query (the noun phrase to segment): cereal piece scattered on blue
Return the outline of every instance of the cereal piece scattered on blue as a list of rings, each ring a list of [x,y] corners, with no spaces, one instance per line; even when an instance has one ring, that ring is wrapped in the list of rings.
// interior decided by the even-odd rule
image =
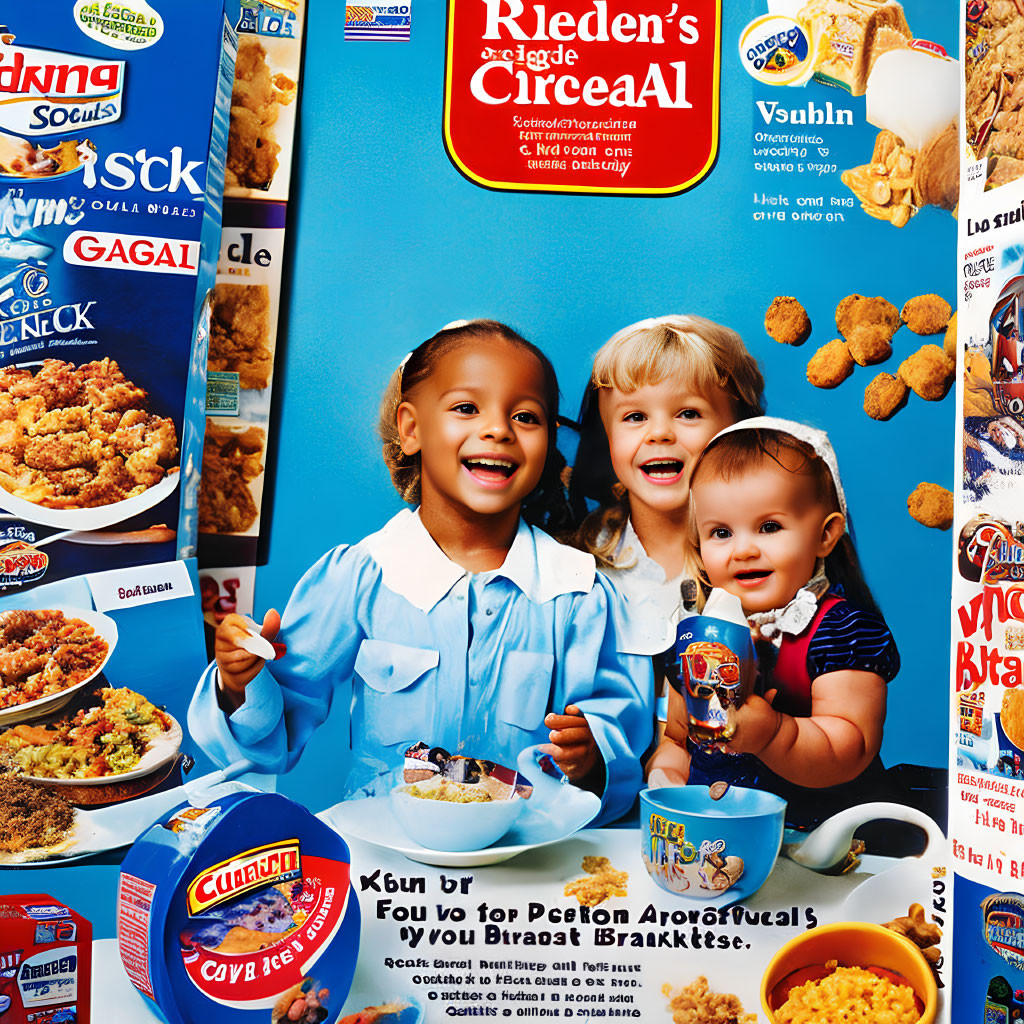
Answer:
[[[349,852],[344,840],[302,807],[279,794],[211,790],[209,806],[182,805],[140,837],[123,861],[118,890],[118,939],[122,962],[134,986],[154,1001],[171,1024],[211,1019],[226,1024],[251,1020],[290,1020],[301,1002],[301,1019],[319,1022],[337,1016],[351,986],[358,950],[361,917],[350,881]]]
[[[218,251],[231,93],[240,16],[238,0],[182,0],[158,12],[143,0],[119,4],[40,0],[20,6],[0,32],[0,505],[18,519],[0,529],[0,546],[49,543],[44,574],[52,579],[195,554],[210,293]],[[78,543],[83,532],[114,528],[139,542],[100,547]],[[38,581],[38,565],[23,580],[0,579],[0,588]]]

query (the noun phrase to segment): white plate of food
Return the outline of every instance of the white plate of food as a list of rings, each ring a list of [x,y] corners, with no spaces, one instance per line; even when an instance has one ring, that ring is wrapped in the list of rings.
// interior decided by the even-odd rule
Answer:
[[[162,479],[139,495],[109,504],[90,508],[68,509],[51,509],[18,497],[0,486],[0,507],[20,519],[55,528],[79,531],[101,530],[125,521],[150,509],[174,492],[178,485],[180,474],[177,467],[172,467]]]
[[[5,726],[50,714],[67,704],[76,692],[93,680],[105,667],[115,647],[118,636],[116,623],[108,615],[93,610],[60,605],[41,609],[7,609],[0,613],[0,726]],[[71,651],[75,656],[75,663],[68,672],[57,663],[55,654],[68,655],[68,642],[73,639]],[[60,633],[72,619],[80,622],[69,638]]]
[[[15,407],[44,395],[44,406],[29,405],[27,422],[8,420],[6,429],[25,441],[25,453],[18,465],[0,470],[0,508],[24,520],[60,529],[82,531],[103,529],[143,513],[173,493],[179,482],[179,436],[172,420],[149,411],[147,391],[126,377],[114,359],[106,358],[78,365],[57,358],[0,367],[0,392],[10,397],[16,386]],[[105,404],[109,399],[122,415],[114,422]],[[99,456],[91,449],[95,439],[103,441]],[[5,437],[9,445],[16,437]]]
[[[0,760],[6,758],[20,775],[28,781],[59,787],[96,787],[130,782],[145,777],[167,765],[178,754],[183,736],[181,725],[171,716],[128,689],[105,688],[96,705],[87,709],[77,733],[95,733],[91,745],[73,744],[69,731],[75,727],[70,719],[42,725],[17,724],[0,733]],[[141,734],[118,740],[121,722],[141,718]],[[113,727],[100,734],[95,726],[101,723]],[[75,771],[101,774],[73,775]]]

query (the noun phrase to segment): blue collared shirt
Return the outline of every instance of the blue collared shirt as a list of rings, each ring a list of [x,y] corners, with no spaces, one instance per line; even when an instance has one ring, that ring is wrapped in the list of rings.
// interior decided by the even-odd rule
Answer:
[[[575,703],[586,717],[606,765],[606,783],[600,820],[612,820],[629,809],[641,785],[640,759],[652,737],[653,686],[650,659],[620,653],[613,621],[614,587],[596,570],[591,556],[567,547],[522,522],[504,563],[498,570],[473,575],[446,557],[427,532],[417,513],[405,509],[379,531],[355,545],[335,547],[298,582],[287,607],[278,639],[288,646],[286,656],[266,666],[247,688],[245,704],[228,717],[217,706],[215,664],[204,673],[188,714],[191,733],[215,761],[225,764],[247,757],[267,772],[285,772],[294,764],[311,732],[327,717],[336,690],[350,707],[350,738],[355,765],[338,798],[384,792],[395,782],[405,749],[416,741],[513,766],[522,748],[549,740],[543,717]]]

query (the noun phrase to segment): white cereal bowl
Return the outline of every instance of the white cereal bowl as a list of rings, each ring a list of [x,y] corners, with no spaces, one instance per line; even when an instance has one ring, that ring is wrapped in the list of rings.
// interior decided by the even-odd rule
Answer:
[[[411,839],[428,849],[446,852],[464,852],[481,850],[494,844],[512,828],[524,807],[524,798],[476,803],[459,803],[415,797],[407,793],[408,785],[404,783],[391,790],[391,805],[394,816]]]

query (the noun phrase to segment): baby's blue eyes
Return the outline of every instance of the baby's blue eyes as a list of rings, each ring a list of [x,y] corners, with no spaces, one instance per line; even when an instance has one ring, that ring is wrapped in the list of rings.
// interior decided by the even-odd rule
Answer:
[[[632,423],[636,423],[645,422],[648,418],[646,413],[637,411],[628,413],[623,417],[623,422]],[[687,408],[676,413],[676,417],[688,420],[697,420],[702,418],[701,414],[697,409]]]
[[[732,538],[732,531],[724,527],[719,527],[709,530],[709,539],[724,541]],[[776,521],[766,521],[758,528],[758,532],[762,534],[773,534],[780,531],[784,528]]]

